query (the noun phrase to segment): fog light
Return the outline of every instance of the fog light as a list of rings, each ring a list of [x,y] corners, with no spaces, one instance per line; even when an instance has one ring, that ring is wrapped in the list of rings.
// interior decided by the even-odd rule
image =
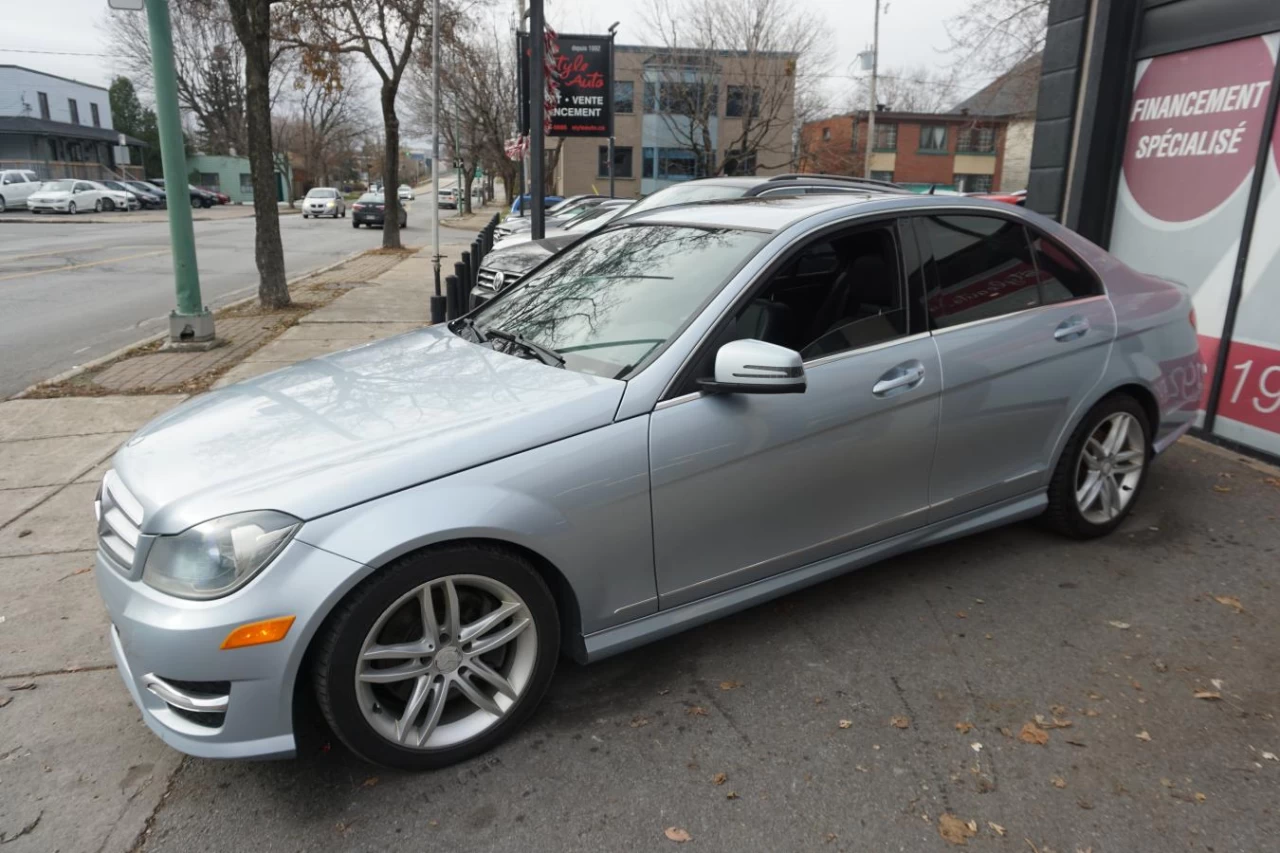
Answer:
[[[222,643],[221,648],[225,650],[252,646],[277,642],[284,639],[295,620],[295,616],[290,615],[261,621],[244,625],[233,630]]]

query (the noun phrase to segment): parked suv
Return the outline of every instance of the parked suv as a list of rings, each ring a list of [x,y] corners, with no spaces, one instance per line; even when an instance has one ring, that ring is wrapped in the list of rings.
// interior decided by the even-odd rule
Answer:
[[[36,173],[29,170],[5,170],[0,172],[0,214],[10,208],[25,208],[27,204],[27,199],[39,189],[41,182]]]

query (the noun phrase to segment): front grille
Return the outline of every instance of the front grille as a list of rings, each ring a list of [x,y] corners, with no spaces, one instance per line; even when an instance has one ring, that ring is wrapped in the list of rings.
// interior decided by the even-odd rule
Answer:
[[[496,271],[490,268],[481,267],[478,272],[477,277],[477,285],[489,289],[493,289],[494,282],[496,275]]]
[[[142,506],[128,491],[114,471],[109,471],[104,478],[100,494],[98,533],[100,546],[126,573],[132,569],[143,516]]]

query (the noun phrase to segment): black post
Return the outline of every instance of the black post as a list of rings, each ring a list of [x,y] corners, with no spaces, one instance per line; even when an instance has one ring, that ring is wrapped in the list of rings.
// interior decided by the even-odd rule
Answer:
[[[434,294],[430,296],[430,309],[431,323],[434,324],[445,322],[448,316],[447,298],[444,294],[438,295]]]
[[[456,265],[456,269],[460,284],[465,289],[469,288],[472,280],[472,257],[470,251],[463,251],[461,254],[461,262]]]
[[[612,122],[616,120],[614,116],[613,90],[616,86],[614,52],[617,23],[609,29],[609,72],[610,90],[607,95],[610,99],[610,110],[611,122],[608,146],[608,161],[609,195],[611,199],[615,197],[615,136]]]
[[[530,134],[530,174],[531,238],[535,240],[543,239],[545,235],[543,200],[545,196],[544,125],[545,108],[544,103],[545,89],[544,48],[545,28],[543,0],[530,0],[530,45],[531,49],[529,98]]]
[[[449,320],[457,319],[464,312],[460,310],[461,300],[457,275],[450,275],[445,277],[445,286],[447,305],[447,316]]]

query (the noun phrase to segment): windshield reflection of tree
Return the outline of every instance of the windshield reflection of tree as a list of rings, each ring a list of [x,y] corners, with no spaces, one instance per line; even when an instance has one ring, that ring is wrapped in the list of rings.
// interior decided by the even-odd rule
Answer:
[[[576,246],[478,318],[479,324],[519,335],[555,350],[609,339],[609,330],[630,324],[649,323],[650,337],[666,339],[711,289],[724,281],[746,252],[746,245],[756,238],[743,232],[671,226],[634,226],[607,233]],[[619,316],[658,285],[658,301],[631,316]]]

